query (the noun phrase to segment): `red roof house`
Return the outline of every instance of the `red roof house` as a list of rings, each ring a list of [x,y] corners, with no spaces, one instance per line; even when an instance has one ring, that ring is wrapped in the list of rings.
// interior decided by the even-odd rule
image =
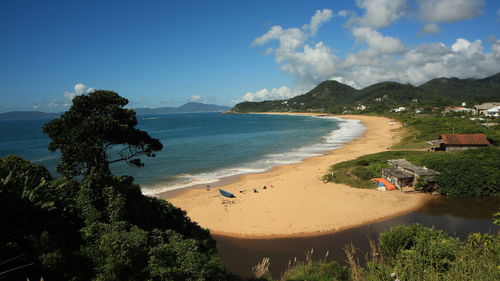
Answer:
[[[484,134],[441,134],[439,138],[441,142],[441,146],[442,150],[449,151],[466,150],[466,149],[482,147],[486,147],[490,144],[488,140]]]

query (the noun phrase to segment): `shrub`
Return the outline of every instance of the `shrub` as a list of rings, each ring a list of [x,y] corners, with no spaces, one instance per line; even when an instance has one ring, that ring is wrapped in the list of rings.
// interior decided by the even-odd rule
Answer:
[[[433,239],[439,239],[448,237],[444,231],[436,230],[433,228],[427,228],[419,224],[413,224],[408,226],[396,226],[380,234],[379,239],[379,250],[383,257],[390,260],[395,259],[400,252],[417,247],[422,249],[426,248],[425,243]]]

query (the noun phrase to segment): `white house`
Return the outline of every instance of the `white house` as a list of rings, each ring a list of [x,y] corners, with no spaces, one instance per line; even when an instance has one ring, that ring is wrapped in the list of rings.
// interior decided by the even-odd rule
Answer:
[[[398,112],[398,113],[407,110],[405,109],[407,108],[402,106],[397,108],[392,109],[390,110],[394,112]]]
[[[496,106],[496,107],[491,108],[487,110],[487,114],[485,115],[492,117],[499,117],[500,115],[500,106]]]
[[[500,102],[487,102],[489,103],[484,103],[480,105],[475,105],[473,111],[474,115],[484,115],[489,114],[486,112],[490,109],[492,109],[498,106],[500,106]]]

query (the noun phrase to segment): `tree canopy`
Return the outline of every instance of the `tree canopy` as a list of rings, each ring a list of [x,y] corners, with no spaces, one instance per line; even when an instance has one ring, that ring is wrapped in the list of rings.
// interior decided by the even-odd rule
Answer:
[[[52,139],[48,149],[52,151],[61,150],[61,160],[56,170],[67,177],[71,177],[79,175],[88,175],[91,171],[101,174],[110,174],[109,165],[116,162],[124,161],[133,166],[140,167],[144,165],[138,157],[142,155],[154,157],[156,152],[162,149],[162,143],[157,139],[153,138],[146,132],[136,128],[137,121],[135,112],[131,109],[127,109],[128,100],[111,91],[103,90],[98,90],[88,94],[77,96],[73,99],[73,104],[70,109],[58,118],[52,120],[43,127],[43,131]],[[120,145],[118,152],[112,157],[109,152],[112,148]]]

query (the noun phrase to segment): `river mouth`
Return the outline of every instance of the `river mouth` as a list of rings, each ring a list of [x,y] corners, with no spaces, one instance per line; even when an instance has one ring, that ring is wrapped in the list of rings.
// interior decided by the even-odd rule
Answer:
[[[476,232],[496,234],[500,233],[500,227],[493,224],[492,219],[492,214],[499,211],[500,198],[496,197],[466,198],[456,198],[436,197],[425,204],[417,210],[403,215],[334,233],[311,237],[264,239],[255,239],[237,238],[215,235],[218,252],[228,271],[242,277],[250,277],[252,267],[266,257],[270,258],[270,271],[275,278],[279,277],[286,268],[291,260],[298,259],[303,261],[305,252],[314,249],[313,259],[324,259],[328,251],[327,261],[334,260],[345,265],[346,256],[343,251],[343,246],[352,242],[360,251],[360,261],[363,262],[365,253],[369,252],[369,240],[376,240],[379,233],[394,226],[416,223],[446,231],[449,235],[464,240],[470,232]]]

